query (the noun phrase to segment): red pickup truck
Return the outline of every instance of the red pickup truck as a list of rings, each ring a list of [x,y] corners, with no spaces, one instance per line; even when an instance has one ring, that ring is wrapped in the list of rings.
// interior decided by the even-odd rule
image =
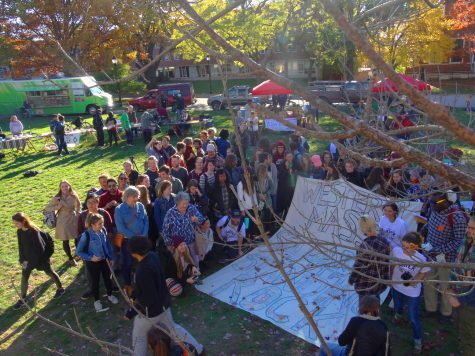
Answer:
[[[167,97],[167,106],[172,107],[176,100],[176,95],[181,94],[184,99],[185,105],[190,105],[196,102],[196,97],[192,83],[172,83],[170,84],[159,85],[156,89],[149,90],[144,96],[132,99],[129,101],[129,105],[133,105],[136,111],[142,111],[148,109],[152,109],[157,107],[157,97],[163,94]]]

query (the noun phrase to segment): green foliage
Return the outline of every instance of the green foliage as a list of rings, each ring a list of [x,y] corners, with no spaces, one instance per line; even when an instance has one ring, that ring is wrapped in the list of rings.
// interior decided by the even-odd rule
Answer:
[[[128,76],[131,69],[130,64],[120,64],[120,63],[115,66],[111,66],[105,73],[97,73],[95,76],[96,80],[100,81],[104,81],[112,79],[124,78]],[[120,84],[121,92],[132,95],[138,95],[143,94],[146,90],[146,83],[136,80],[128,80],[130,81],[121,82]],[[110,85],[104,85],[102,86],[105,91],[117,94],[118,92],[118,84],[112,84]]]
[[[285,23],[286,1],[278,0],[264,3],[254,2],[249,2],[245,6],[237,8],[213,23],[213,29],[222,36],[232,45],[247,54],[252,58],[257,59],[259,52],[270,47],[275,38],[275,34],[282,30]],[[196,11],[206,19],[215,15],[226,7],[229,3],[219,0],[205,0],[197,3],[194,7]],[[186,58],[201,61],[206,57],[206,54],[200,46],[190,40],[186,40],[177,46],[178,51]],[[196,39],[213,49],[222,52],[219,48],[217,48],[207,34],[201,32]],[[190,30],[195,26],[187,20],[183,19],[177,23],[182,28]],[[173,33],[173,38],[181,37],[182,33],[176,29]]]

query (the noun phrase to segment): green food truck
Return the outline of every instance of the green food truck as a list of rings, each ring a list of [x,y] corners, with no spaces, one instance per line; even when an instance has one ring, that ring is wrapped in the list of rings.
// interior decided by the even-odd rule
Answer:
[[[27,99],[32,107],[33,115],[52,115],[57,113],[66,114],[79,114],[86,113],[92,115],[99,106],[105,110],[112,108],[113,103],[112,96],[108,93],[104,92],[97,84],[93,77],[74,77],[72,78],[46,79],[32,80],[18,80],[0,81],[0,115],[5,116],[15,114],[19,108],[23,107],[23,102]]]

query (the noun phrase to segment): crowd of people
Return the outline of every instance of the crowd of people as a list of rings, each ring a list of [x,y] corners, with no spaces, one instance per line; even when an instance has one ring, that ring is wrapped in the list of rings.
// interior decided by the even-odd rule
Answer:
[[[82,296],[83,300],[93,299],[94,311],[99,312],[109,309],[102,304],[99,286],[102,277],[110,304],[117,304],[118,300],[113,294],[117,288],[111,283],[110,268],[122,277],[123,287],[136,303],[127,314],[127,319],[135,316],[133,337],[136,355],[145,355],[150,325],[143,320],[142,312],[157,321],[165,320],[177,334],[200,353],[204,349],[190,334],[173,322],[170,310],[170,297],[185,295],[188,288],[197,283],[209,260],[226,263],[242,256],[249,247],[262,241],[254,220],[255,206],[259,212],[265,230],[271,234],[276,230],[275,214],[284,218],[290,206],[298,176],[322,180],[334,180],[341,177],[358,186],[378,191],[393,200],[409,199],[424,202],[421,214],[428,222],[419,226],[418,231],[409,231],[406,222],[400,217],[397,202],[388,202],[383,207],[379,223],[367,216],[360,217],[360,228],[366,237],[359,250],[349,281],[360,297],[361,320],[352,321],[340,338],[340,351],[347,355],[353,349],[369,347],[374,353],[352,353],[356,355],[376,354],[388,344],[387,333],[379,330],[379,296],[390,284],[396,324],[404,323],[404,304],[408,304],[409,319],[413,328],[414,346],[417,351],[422,350],[422,327],[418,311],[422,294],[427,315],[435,314],[439,308],[443,322],[452,316],[452,307],[461,303],[475,309],[474,292],[458,300],[448,294],[448,282],[455,274],[436,264],[447,262],[475,262],[475,255],[472,251],[472,240],[475,236],[475,218],[468,219],[456,191],[443,192],[445,187],[436,186],[434,177],[416,167],[390,170],[364,168],[352,159],[342,159],[335,144],[331,143],[325,152],[312,154],[308,141],[298,132],[289,135],[288,143],[281,139],[273,143],[252,128],[257,114],[250,105],[246,118],[239,123],[239,135],[230,135],[229,130],[211,128],[201,131],[198,138],[187,137],[173,146],[169,135],[159,137],[145,136],[145,150],[148,156],[142,169],[134,160],[124,161],[117,179],[105,173],[99,175],[97,188],[88,191],[84,202],[66,179],[60,182],[58,191],[45,208],[45,213],[54,214],[55,239],[60,240],[70,266],[76,266],[82,259],[87,271],[88,287]],[[27,301],[28,276],[34,268],[45,271],[57,285],[56,299],[64,293],[59,277],[52,268],[48,258],[39,261],[31,251],[45,251],[48,244],[47,236],[22,212],[12,217],[18,232],[22,270],[22,298],[13,306],[19,310]],[[364,329],[368,336],[374,328],[378,329],[378,343],[365,346],[359,330]],[[132,129],[129,118],[133,111],[131,107],[122,118],[128,144],[132,144]],[[390,267],[385,256],[390,256],[408,262]],[[416,262],[423,262],[432,260],[434,268],[419,267]],[[113,130],[108,130],[110,146],[117,137]],[[60,139],[58,143],[59,154],[67,149]],[[425,278],[438,281],[438,285],[420,282]],[[57,116],[54,125],[60,126],[64,118]],[[98,136],[98,145],[104,145],[104,134]],[[471,272],[462,271],[455,276],[465,276]],[[399,158],[393,152],[388,159]],[[71,241],[75,246],[75,255],[72,250]]]

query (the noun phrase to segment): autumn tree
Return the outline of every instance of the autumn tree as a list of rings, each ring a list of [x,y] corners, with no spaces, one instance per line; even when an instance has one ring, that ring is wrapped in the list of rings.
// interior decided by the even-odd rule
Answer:
[[[429,62],[437,63],[446,61],[448,54],[454,46],[454,41],[449,35],[449,31],[452,25],[452,21],[446,18],[442,7],[430,8],[427,7],[425,1],[419,0],[408,4],[407,9],[403,9],[403,13],[407,14],[407,18],[400,17],[376,31],[368,31],[369,38],[374,46],[384,58],[388,62],[396,69],[403,70],[407,67]]]
[[[464,39],[470,43],[470,41],[475,41],[475,2],[468,0],[457,0],[453,6],[450,12],[453,19],[453,24],[452,29],[456,31],[459,37]],[[469,49],[472,54],[475,53],[475,45],[470,45]]]
[[[115,17],[112,1],[103,1],[100,6],[95,6],[96,2],[92,1],[42,0],[29,0],[25,1],[7,0],[1,12],[5,23],[4,32],[11,42],[16,53],[10,65],[20,73],[26,69],[33,71],[46,71],[60,68],[69,74],[76,74],[74,69],[59,54],[58,45],[80,65],[88,71],[98,71],[110,65],[110,57],[103,54],[109,49],[125,47],[120,33],[120,29],[112,25],[111,19]]]

